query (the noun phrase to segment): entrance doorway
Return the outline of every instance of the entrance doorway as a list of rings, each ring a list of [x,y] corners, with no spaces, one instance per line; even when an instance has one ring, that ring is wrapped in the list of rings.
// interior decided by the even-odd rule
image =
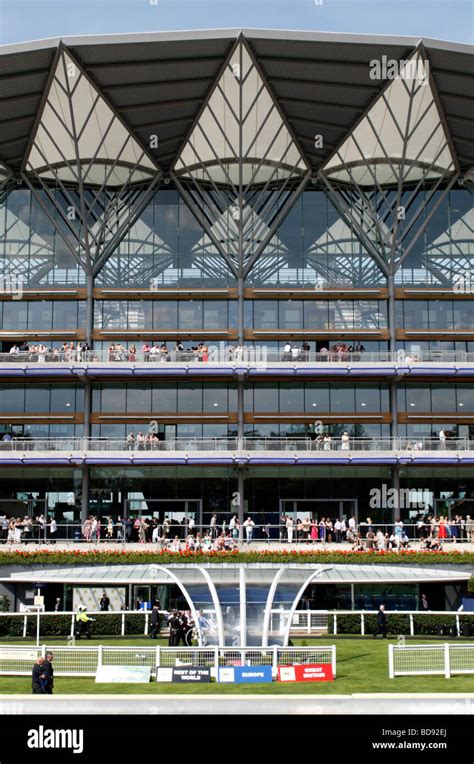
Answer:
[[[142,497],[130,497],[124,500],[124,518],[156,518],[161,525],[167,517],[171,527],[180,527],[184,528],[189,526],[189,521],[192,517],[195,526],[202,526],[202,499],[146,499]]]
[[[310,520],[319,520],[323,517],[332,521],[339,519],[354,517],[357,525],[358,519],[358,499],[280,499],[280,516],[284,515],[292,517],[295,527],[299,520],[303,520],[309,517]]]

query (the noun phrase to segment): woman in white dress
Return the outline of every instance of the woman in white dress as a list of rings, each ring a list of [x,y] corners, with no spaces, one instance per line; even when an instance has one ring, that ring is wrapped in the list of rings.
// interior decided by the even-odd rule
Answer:
[[[291,517],[288,517],[286,522],[288,543],[292,543],[293,541],[293,531],[294,533],[293,521]]]

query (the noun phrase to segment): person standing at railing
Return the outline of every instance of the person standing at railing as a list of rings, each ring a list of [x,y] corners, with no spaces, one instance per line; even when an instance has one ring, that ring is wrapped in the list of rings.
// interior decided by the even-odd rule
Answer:
[[[465,526],[466,530],[467,541],[470,542],[474,541],[474,520],[470,515],[466,515],[466,522]]]
[[[286,528],[288,543],[293,543],[293,541],[294,525],[293,520],[289,515],[286,519]]]
[[[50,541],[51,544],[56,544],[57,532],[57,523],[54,517],[51,520],[49,529]]]
[[[255,524],[251,517],[248,517],[244,524],[243,524],[245,529],[246,535],[246,540],[247,544],[250,544],[253,538],[253,532]]]
[[[444,517],[445,516],[440,516],[438,522],[438,528],[437,526],[438,534],[438,538],[444,540],[447,536],[447,532],[446,521]]]
[[[349,432],[344,432],[342,436],[341,437],[341,450],[349,450],[350,446],[350,439],[348,433]]]

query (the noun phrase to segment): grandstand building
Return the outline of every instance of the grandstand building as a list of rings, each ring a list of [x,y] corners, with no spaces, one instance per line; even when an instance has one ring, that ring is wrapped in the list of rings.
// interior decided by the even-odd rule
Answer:
[[[271,538],[278,538],[280,518],[370,518],[377,523],[415,520],[417,514],[474,516],[474,258],[472,57],[469,46],[432,40],[253,30],[224,30],[44,40],[0,47],[0,438],[0,515],[43,514],[61,525],[83,522],[88,515],[117,518],[142,514],[207,528],[214,513],[220,526],[234,515],[255,520],[255,539],[269,522]],[[405,501],[393,501],[390,489],[404,489]]]

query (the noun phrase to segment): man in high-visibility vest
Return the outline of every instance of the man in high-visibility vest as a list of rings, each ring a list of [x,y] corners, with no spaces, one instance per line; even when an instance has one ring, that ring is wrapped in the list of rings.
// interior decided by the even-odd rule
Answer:
[[[79,640],[83,635],[90,639],[91,639],[90,627],[90,623],[96,621],[87,615],[85,606],[79,606],[78,611],[76,615],[76,635]]]

